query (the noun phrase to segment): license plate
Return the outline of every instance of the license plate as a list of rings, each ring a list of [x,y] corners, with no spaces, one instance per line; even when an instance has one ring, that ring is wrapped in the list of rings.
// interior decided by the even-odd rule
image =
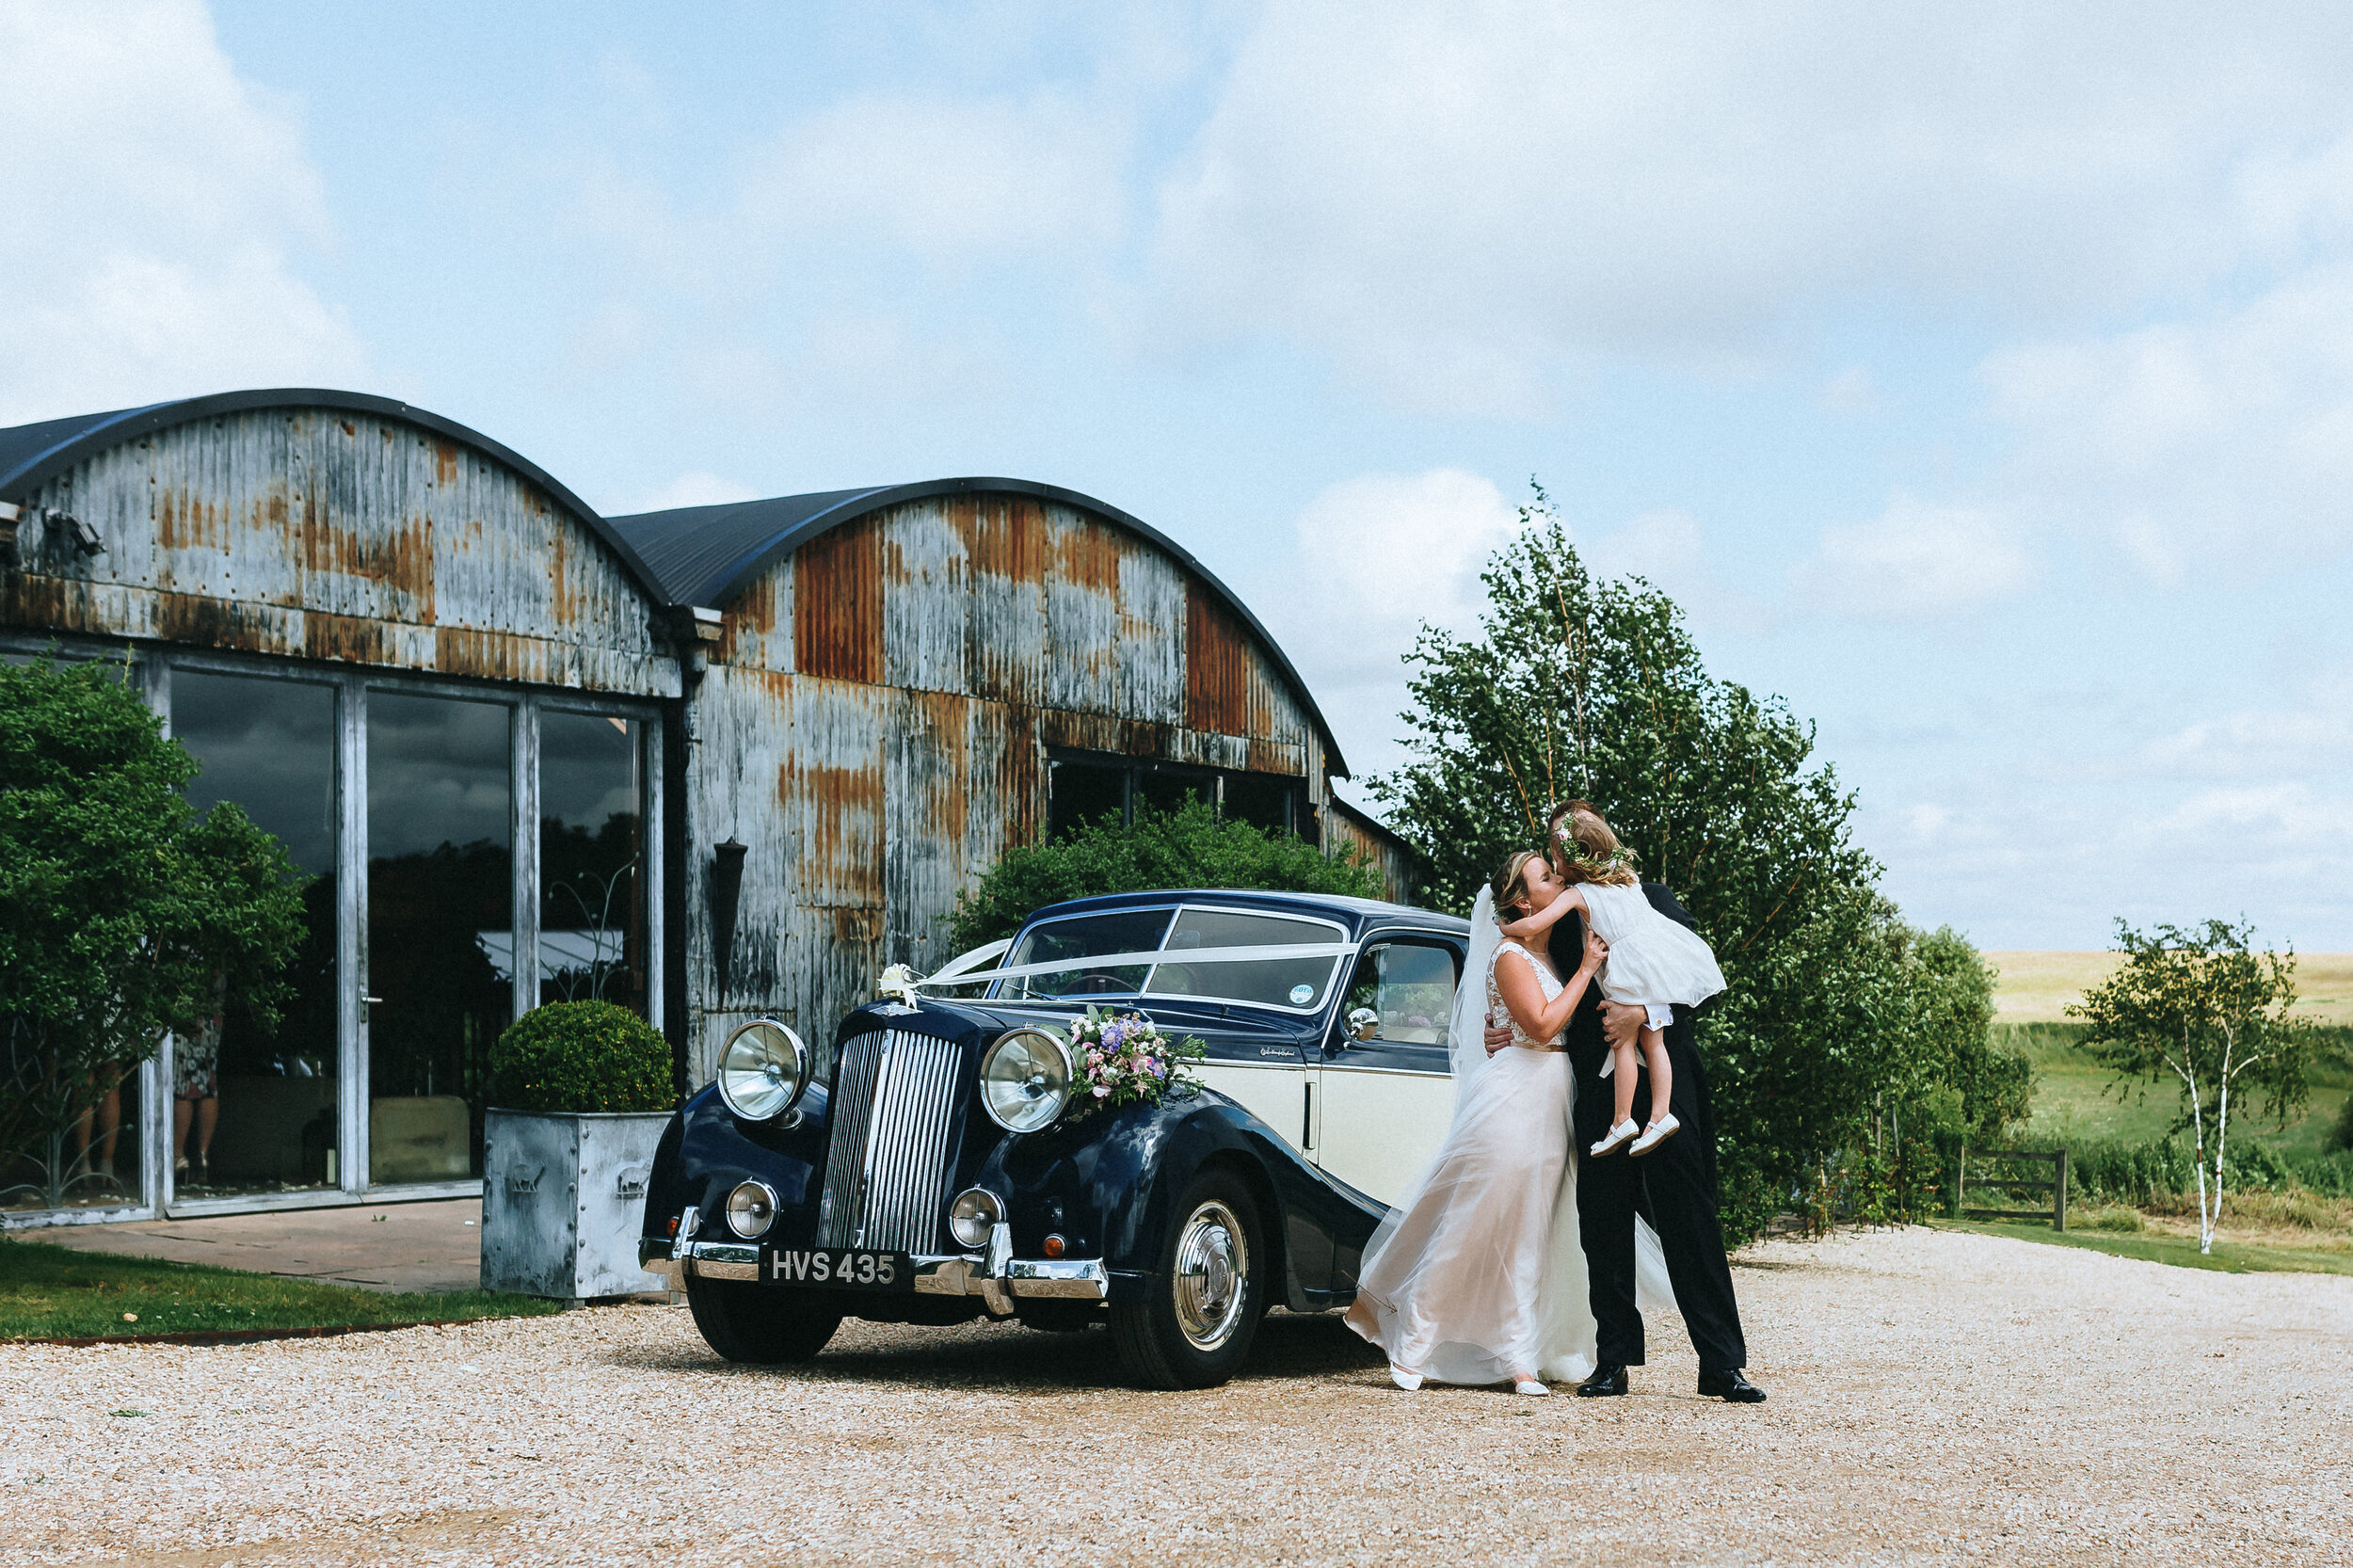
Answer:
[[[900,1252],[861,1249],[763,1249],[761,1278],[768,1283],[807,1287],[889,1291],[912,1291],[915,1283],[909,1255]]]

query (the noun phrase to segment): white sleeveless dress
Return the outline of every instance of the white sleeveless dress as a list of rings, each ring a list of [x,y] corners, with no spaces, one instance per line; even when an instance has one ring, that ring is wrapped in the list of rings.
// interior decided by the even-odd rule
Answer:
[[[1594,929],[1609,946],[1609,959],[1599,977],[1601,994],[1608,1001],[1663,1008],[1677,1004],[1696,1005],[1725,989],[1725,980],[1708,944],[1693,931],[1656,910],[1640,886],[1609,886],[1588,883],[1579,885]]]
[[[1572,1074],[1558,1041],[1534,1041],[1513,1020],[1513,1040],[1473,1078],[1447,1140],[1399,1208],[1393,1210],[1368,1246],[1349,1326],[1385,1351],[1390,1361],[1439,1383],[1476,1385],[1498,1383],[1528,1369],[1552,1382],[1581,1380],[1593,1370],[1597,1338],[1574,1201],[1575,1167],[1570,1158]],[[1547,1000],[1560,996],[1562,981],[1513,941],[1500,944],[1485,979],[1489,1012],[1509,1016],[1495,984],[1494,966],[1518,962],[1531,967]]]

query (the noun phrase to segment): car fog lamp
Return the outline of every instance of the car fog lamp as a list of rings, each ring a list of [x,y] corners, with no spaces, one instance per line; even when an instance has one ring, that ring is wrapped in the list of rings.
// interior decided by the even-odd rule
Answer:
[[[745,1180],[735,1187],[728,1194],[726,1208],[726,1218],[729,1228],[738,1236],[747,1240],[755,1239],[764,1234],[774,1223],[777,1202],[776,1192],[764,1183],[755,1180]]]
[[[1003,1207],[996,1195],[983,1189],[974,1188],[958,1194],[952,1204],[949,1216],[949,1229],[958,1244],[970,1250],[986,1246],[992,1228],[1004,1220]]]
[[[764,1017],[743,1025],[729,1038],[722,1053],[716,1080],[723,1099],[737,1116],[753,1121],[768,1121],[782,1114],[794,1104],[806,1085],[808,1052],[792,1029]]]
[[[1061,1115],[1070,1097],[1073,1079],[1072,1061],[1064,1042],[1044,1029],[1029,1028],[1011,1032],[998,1039],[982,1057],[980,1085],[984,1110],[1000,1127],[1016,1133],[1033,1132],[1048,1127]]]

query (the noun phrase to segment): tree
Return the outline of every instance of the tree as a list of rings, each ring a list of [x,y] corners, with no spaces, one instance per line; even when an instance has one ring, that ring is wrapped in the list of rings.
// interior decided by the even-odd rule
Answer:
[[[1905,1048],[1905,972],[1892,946],[1895,911],[1876,891],[1877,864],[1850,840],[1853,797],[1813,755],[1814,732],[1781,703],[1709,675],[1673,601],[1639,578],[1596,584],[1541,488],[1518,535],[1481,574],[1490,600],[1476,638],[1426,628],[1415,645],[1407,744],[1416,760],[1371,784],[1397,830],[1431,861],[1437,899],[1459,911],[1509,850],[1539,846],[1552,800],[1577,794],[1597,802],[1649,878],[1674,890],[1715,949],[1730,985],[1706,1023],[1709,1071],[1717,1103],[1728,1224],[1749,1234],[1823,1178],[1826,1166],[1866,1133],[1876,1095]]]
[[[2237,1085],[2264,1092],[2270,1111],[2281,1119],[2307,1101],[2315,1038],[2313,1030],[2293,1018],[2295,955],[2254,951],[2251,925],[2210,920],[2189,930],[2161,924],[2146,936],[2121,920],[2116,923],[2121,968],[2066,1011],[2088,1023],[2082,1047],[2121,1077],[2175,1081],[2184,1104],[2176,1127],[2193,1132],[2202,1253],[2210,1253],[2223,1201],[2223,1169],[2232,1097]]]
[[[1170,888],[1242,888],[1333,893],[1379,899],[1384,892],[1379,873],[1363,856],[1329,856],[1292,834],[1266,831],[1236,820],[1220,820],[1209,805],[1193,800],[1169,812],[1140,808],[1132,826],[1109,818],[1086,824],[1058,840],[1012,850],[984,875],[977,888],[959,894],[952,937],[960,952],[1012,935],[1035,909],[1060,901],[1109,893]]]
[[[157,1051],[165,1032],[191,1025],[225,986],[251,1011],[271,1018],[285,991],[279,974],[301,936],[300,882],[282,846],[227,801],[199,814],[180,792],[198,768],[114,666],[0,665],[0,1157],[40,1166],[48,1202],[61,1203],[72,1176],[62,1150],[66,1133],[93,1110],[115,1077]]]

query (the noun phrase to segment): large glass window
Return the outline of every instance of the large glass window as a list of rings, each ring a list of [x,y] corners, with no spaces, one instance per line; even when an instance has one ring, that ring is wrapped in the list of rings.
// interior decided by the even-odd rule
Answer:
[[[178,669],[171,680],[172,732],[201,766],[187,793],[200,808],[230,800],[284,844],[296,867],[309,877],[302,892],[304,925],[300,944],[284,977],[293,990],[272,1023],[244,997],[223,990],[215,1013],[199,1028],[173,1040],[171,1127],[175,1192],[185,1198],[286,1191],[340,1183],[338,1115],[336,691],[326,685]]]
[[[1074,752],[1051,758],[1048,791],[1048,838],[1061,839],[1081,826],[1108,820],[1116,824],[1131,824],[1138,809],[1171,812],[1193,801],[1211,804],[1221,816],[1275,833],[1306,834],[1314,827],[1300,777],[1287,775],[1216,769],[1147,760]]]
[[[543,711],[539,718],[539,1001],[603,1000],[645,1015],[648,968],[643,855],[644,813],[641,728],[633,719]]]
[[[379,1185],[466,1178],[480,1173],[481,1126],[488,1048],[512,1016],[513,901],[511,709],[506,705],[375,690],[367,698],[368,936],[366,1026],[370,1085],[370,1179]]]

